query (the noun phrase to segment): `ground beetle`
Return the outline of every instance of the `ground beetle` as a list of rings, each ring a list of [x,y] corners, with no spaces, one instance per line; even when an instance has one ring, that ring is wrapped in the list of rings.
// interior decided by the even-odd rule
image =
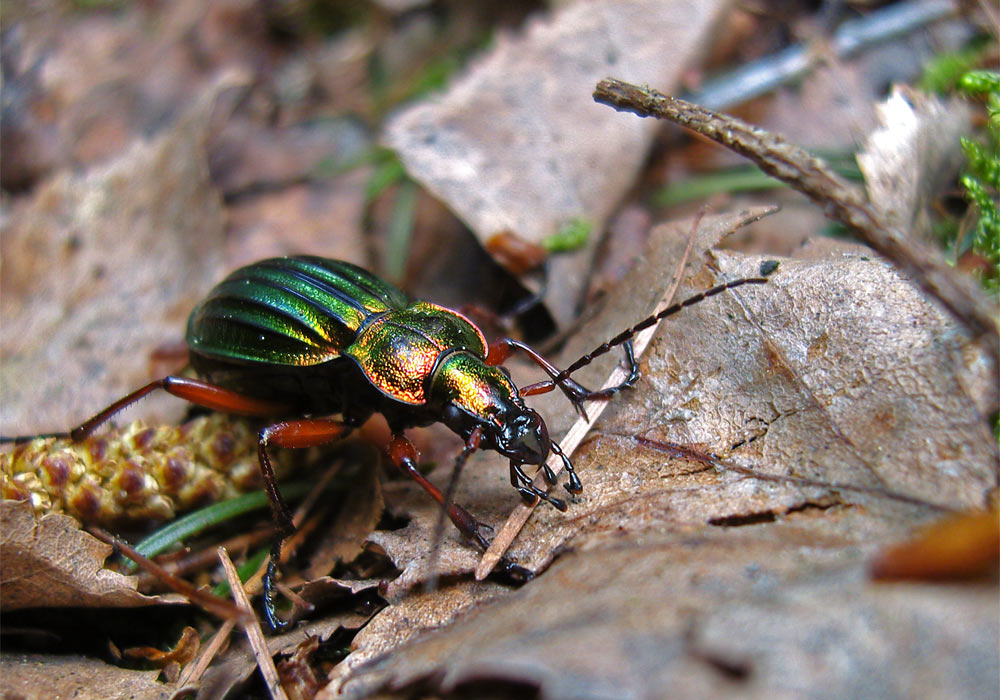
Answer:
[[[550,485],[556,476],[545,463],[551,452],[560,457],[569,476],[564,488],[575,495],[583,486],[568,457],[550,437],[542,417],[522,401],[524,396],[548,392],[558,386],[579,411],[586,400],[608,397],[638,381],[638,367],[631,350],[631,337],[663,318],[705,298],[743,284],[765,282],[770,270],[761,270],[762,277],[741,279],[714,287],[643,320],[560,371],[524,343],[506,338],[489,346],[481,330],[461,314],[425,301],[411,301],[403,292],[354,264],[318,257],[298,256],[264,260],[237,270],[216,286],[191,314],[186,335],[191,364],[201,379],[170,376],[153,382],[119,400],[67,434],[38,435],[83,440],[123,408],[158,389],[216,411],[262,417],[287,417],[260,430],[257,451],[278,532],[265,581],[264,607],[268,623],[276,630],[287,625],[274,613],[273,585],[281,542],[294,531],[290,514],[278,490],[267,451],[268,446],[303,448],[338,440],[377,411],[385,417],[394,435],[388,451],[393,462],[441,504],[456,527],[484,550],[487,544],[480,524],[461,506],[446,501],[441,491],[417,470],[417,451],[403,433],[407,428],[441,422],[465,440],[465,448],[456,460],[456,468],[476,449],[493,449],[509,459],[511,483],[526,501],[544,500],[563,511],[567,503],[533,486],[522,465],[540,465]],[[595,393],[572,381],[569,375],[618,345],[624,345],[631,372],[621,385]],[[502,364],[515,350],[522,350],[548,374],[549,380],[518,389]],[[509,574],[520,568],[507,563]]]

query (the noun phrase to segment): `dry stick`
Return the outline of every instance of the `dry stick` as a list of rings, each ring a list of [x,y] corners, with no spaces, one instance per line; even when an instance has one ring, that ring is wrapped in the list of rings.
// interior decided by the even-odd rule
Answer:
[[[286,550],[291,551],[301,543],[301,539],[294,539],[303,536],[301,523],[322,495],[332,479],[338,474],[344,463],[341,459],[333,463],[323,474],[316,486],[298,507],[292,518],[292,522],[296,530],[293,536],[282,543],[281,552],[281,562],[287,558]],[[254,573],[249,577],[244,585],[249,592],[254,595],[259,592],[265,572],[268,566],[269,560],[265,559]]]
[[[183,577],[217,565],[217,553],[209,547],[198,551],[182,553],[184,557],[162,564],[164,569],[174,576]],[[273,528],[268,528],[247,533],[236,535],[221,543],[228,550],[243,552],[265,540],[269,540],[273,535]],[[140,572],[139,577],[139,590],[147,590],[157,578],[145,572]],[[159,555],[157,560],[162,562],[164,555]]]
[[[98,539],[114,547],[144,570],[148,572],[170,589],[186,597],[191,603],[199,606],[206,611],[224,620],[241,620],[246,614],[226,599],[197,588],[186,580],[173,575],[155,562],[140,554],[125,542],[96,526],[90,526],[87,531]]]
[[[1000,368],[1000,337],[994,317],[995,309],[989,300],[973,283],[949,266],[937,252],[893,227],[865,200],[860,192],[835,173],[821,160],[781,137],[725,114],[720,114],[691,103],[664,95],[648,87],[640,87],[615,79],[605,79],[598,83],[593,96],[595,101],[645,117],[650,116],[669,120],[709,138],[752,160],[765,172],[788,184],[820,205],[827,217],[845,225],[858,237],[891,262],[928,294],[936,299],[969,330],[974,340],[981,340],[996,365]]]
[[[183,689],[197,684],[208,667],[230,636],[235,624],[234,620],[226,620],[213,636],[209,644],[204,648],[196,663],[186,668],[178,683],[178,689]]]
[[[225,548],[219,546],[218,553],[236,604],[240,609],[250,613],[250,620],[244,623],[243,627],[271,696],[275,700],[288,700],[279,678],[273,659],[269,651],[258,621],[254,615],[247,595],[240,581],[238,573]]]
[[[481,581],[488,576],[525,524],[538,502],[532,504],[518,503],[483,555],[475,572],[475,579]],[[583,413],[589,418],[579,418],[559,442],[565,454],[570,457],[596,422],[608,404],[608,399],[585,401]],[[704,210],[697,215],[686,249],[680,261],[674,281],[657,306],[654,314],[666,308],[671,302],[681,280],[683,270],[691,252]],[[634,355],[638,362],[661,322],[657,323],[636,335],[633,341]],[[621,365],[617,365],[602,387],[602,390],[620,385],[627,378],[627,372]],[[547,465],[558,475],[563,467],[562,461],[557,455],[551,454]],[[540,472],[535,478],[533,485],[539,488],[549,488]]]

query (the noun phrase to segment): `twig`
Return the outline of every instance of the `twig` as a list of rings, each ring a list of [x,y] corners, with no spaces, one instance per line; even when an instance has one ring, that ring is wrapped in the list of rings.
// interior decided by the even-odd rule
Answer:
[[[218,553],[237,607],[250,614],[250,620],[243,623],[243,627],[260,669],[273,700],[288,700],[279,678],[273,659],[269,651],[257,618],[253,614],[252,607],[240,581],[238,573],[234,564],[223,547],[219,547]]]
[[[836,174],[821,160],[781,137],[725,114],[720,114],[691,103],[664,95],[650,88],[632,85],[616,79],[606,79],[597,84],[593,99],[622,111],[669,120],[705,136],[752,160],[764,171],[803,193],[819,205],[828,217],[845,225],[858,237],[894,264],[928,294],[936,299],[969,330],[974,340],[982,340],[996,366],[1000,368],[1000,342],[992,304],[969,280],[949,266],[937,252],[887,224],[879,212],[866,202],[861,193]]]
[[[163,568],[169,573],[176,576],[187,576],[216,565],[217,561],[217,553],[210,547],[193,552],[182,552],[183,557],[163,564]],[[229,551],[243,552],[260,543],[270,539],[273,535],[273,526],[269,528],[236,535],[221,543]],[[139,590],[145,590],[150,587],[155,579],[152,575],[142,572],[139,576]],[[163,561],[163,555],[158,555],[158,560]]]
[[[142,555],[125,542],[96,526],[87,529],[93,535],[102,541],[114,547],[144,570],[150,573],[170,589],[184,596],[191,602],[201,607],[206,611],[225,620],[242,620],[246,614],[227,600],[197,588],[187,581],[172,574],[156,563]],[[251,611],[250,618],[254,617]]]
[[[203,649],[196,662],[188,667],[178,682],[178,687],[182,689],[192,685],[197,684],[204,672],[229,638],[235,626],[234,620],[226,620],[213,636],[209,644]]]

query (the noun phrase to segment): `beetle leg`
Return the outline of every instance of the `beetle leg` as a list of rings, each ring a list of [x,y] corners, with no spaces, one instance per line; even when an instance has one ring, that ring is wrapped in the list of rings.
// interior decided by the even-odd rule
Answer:
[[[70,432],[71,439],[78,441],[90,436],[98,427],[124,408],[158,389],[162,389],[168,393],[205,408],[221,412],[254,416],[274,415],[283,411],[285,407],[278,403],[254,398],[222,388],[201,380],[173,376],[169,376],[149,384],[119,400]]]
[[[443,539],[445,524],[445,515],[448,511],[447,505],[453,503],[454,496],[461,473],[470,455],[480,448],[483,429],[478,425],[469,435],[462,450],[456,458],[444,497],[445,506],[440,509],[434,531],[433,541],[434,545],[426,568],[430,575],[425,583],[426,590],[433,591],[437,586],[439,546]],[[476,531],[478,535],[486,525],[476,521]]]
[[[277,423],[266,427],[261,430],[258,437],[258,455],[261,469],[276,525],[282,538],[287,537],[294,533],[291,515],[278,489],[272,466],[266,448],[270,445],[288,448],[308,448],[332,442],[343,437],[353,429],[349,426],[332,419],[304,419]]]
[[[0,437],[0,443],[21,442],[37,438],[67,438],[77,442],[86,439],[99,427],[125,408],[157,390],[161,390],[200,406],[221,412],[253,416],[262,416],[279,414],[288,410],[283,404],[246,396],[197,379],[173,376],[168,376],[152,382],[118,400],[69,432],[61,432],[15,437]]]
[[[556,483],[556,474],[552,469],[547,463],[543,463],[541,467],[547,484],[552,485]]]
[[[481,524],[466,510],[458,504],[447,502],[444,495],[438,488],[419,472],[417,465],[418,456],[415,447],[403,434],[397,434],[392,439],[389,450],[391,459],[397,467],[415,481],[433,498],[442,506],[453,523],[463,535],[473,540],[478,546],[484,550],[488,547],[488,543],[480,532]]]
[[[522,388],[519,393],[524,396],[546,393],[558,386],[569,399],[580,414],[587,418],[582,405],[585,400],[607,398],[632,385],[638,380],[639,372],[631,345],[632,338],[641,331],[651,327],[661,320],[705,299],[746,284],[765,284],[768,280],[767,275],[773,272],[774,266],[761,266],[761,277],[736,279],[714,287],[670,306],[642,320],[576,360],[564,370],[559,370],[528,346],[513,339],[504,339],[490,345],[486,363],[492,365],[500,364],[510,356],[515,349],[523,350],[549,375],[550,379]],[[624,346],[630,369],[629,377],[618,386],[599,391],[591,391],[569,378],[572,373],[588,365],[595,359],[618,346]]]
[[[615,347],[630,344],[633,337],[640,332],[651,327],[661,320],[677,313],[683,309],[726,291],[747,284],[764,284],[768,282],[767,275],[774,271],[777,266],[761,265],[761,277],[736,279],[716,286],[670,306],[640,321],[576,360],[565,369],[555,374],[547,371],[551,378],[551,382],[543,382],[524,389],[541,387],[533,393],[544,393],[551,390],[550,384],[561,385],[574,372],[589,364],[596,358],[608,352]],[[612,393],[626,387],[633,376],[638,379],[638,369],[635,363],[633,351],[626,347],[626,351],[632,366],[629,378],[618,387],[613,388]],[[594,398],[603,398],[604,392],[588,392]],[[521,395],[530,395],[523,390]]]
[[[451,489],[447,499],[437,487],[422,475],[416,467],[418,456],[414,446],[403,434],[396,434],[391,441],[389,450],[391,459],[395,465],[412,478],[440,504],[458,530],[466,537],[474,541],[481,550],[485,551],[489,544],[480,531],[487,526],[479,522],[466,510],[457,504],[450,502]],[[498,563],[496,570],[504,580],[518,584],[524,583],[535,577],[533,572],[502,557]],[[461,468],[467,458],[479,445],[480,434],[475,432],[466,441],[466,447],[456,460],[456,467]]]
[[[587,400],[609,398],[623,389],[633,386],[639,378],[639,371],[630,340],[624,342],[626,358],[630,366],[630,373],[628,378],[618,386],[598,391],[588,389],[569,377],[567,372],[561,371],[529,346],[516,340],[508,338],[492,343],[485,363],[493,365],[501,364],[517,349],[522,350],[551,377],[551,379],[524,387],[518,391],[521,396],[527,396],[548,393],[558,386],[580,415],[586,419],[587,415],[582,404]]]
[[[607,399],[627,388],[633,387],[640,377],[639,366],[635,358],[632,341],[628,340],[622,343],[629,369],[629,375],[623,382],[615,386],[596,391],[588,389],[571,378],[563,371],[549,372],[552,379],[525,386],[519,390],[520,396],[528,396],[546,393],[553,390],[557,385],[583,418],[589,419],[583,405],[584,401]]]
[[[291,623],[278,617],[274,604],[275,593],[274,584],[281,553],[281,545],[295,530],[291,514],[278,488],[272,466],[267,451],[269,444],[287,448],[303,448],[321,445],[340,439],[353,429],[349,426],[333,419],[304,419],[277,423],[263,428],[258,435],[258,454],[261,471],[276,527],[276,532],[266,573],[263,582],[263,604],[266,620],[272,631],[280,631],[289,627]]]

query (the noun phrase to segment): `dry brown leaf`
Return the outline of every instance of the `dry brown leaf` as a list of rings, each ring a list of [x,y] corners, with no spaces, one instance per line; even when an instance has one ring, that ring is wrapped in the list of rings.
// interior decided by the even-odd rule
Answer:
[[[363,468],[352,481],[344,497],[342,506],[335,520],[311,557],[309,565],[305,574],[308,581],[330,573],[338,562],[351,562],[362,552],[366,539],[378,523],[385,507],[378,470],[374,468]]]
[[[945,510],[981,507],[997,484],[997,450],[978,406],[990,379],[981,356],[948,319],[883,262],[856,253],[809,261],[784,260],[767,286],[736,291],[715,303],[698,304],[664,325],[642,363],[644,377],[629,395],[616,399],[574,460],[586,487],[567,517],[539,508],[513,550],[514,559],[534,570],[544,565],[559,548],[585,532],[646,527],[655,522],[675,526],[785,512],[808,503],[857,503],[873,509],[906,510],[916,522]],[[760,261],[720,252],[714,256],[726,279],[754,274]],[[730,469],[672,456],[654,443],[685,445],[743,468]]]
[[[381,689],[460,694],[463,684],[484,683],[495,689],[506,683],[536,687],[548,698],[772,697],[819,693],[828,697],[884,696],[980,697],[985,688],[995,688],[998,672],[996,620],[1000,610],[994,587],[962,588],[871,584],[865,576],[864,537],[885,530],[880,520],[857,509],[836,509],[811,518],[730,530],[646,531],[639,537],[615,539],[591,550],[569,554],[524,589],[359,668],[343,682],[332,683],[319,697],[364,698]]]
[[[635,271],[601,307],[601,311],[585,329],[586,340],[572,339],[562,358],[564,364],[642,318],[655,307],[690,239],[694,234],[693,259],[741,226],[773,211],[765,208],[702,218],[693,234],[691,220],[660,228],[653,232],[642,270]],[[441,509],[422,492],[406,482],[386,485],[386,501],[390,511],[409,520],[404,528],[390,532],[378,531],[368,538],[384,550],[403,573],[388,584],[386,594],[393,600],[416,583],[427,578],[432,559],[437,556],[437,573],[441,576],[463,574],[475,568],[477,555],[451,527],[447,528],[439,551],[435,555],[436,526]],[[500,459],[493,453],[478,453],[471,458],[463,472],[456,500],[486,525],[498,527],[518,498],[509,485]],[[553,437],[564,434],[576,417],[565,398],[557,391],[531,400],[545,418]],[[599,387],[615,365],[621,361],[621,353],[613,352],[600,358],[576,375],[588,386]],[[430,478],[444,485],[450,476],[451,464],[448,460]],[[520,376],[516,366],[511,366],[519,387],[534,379]],[[558,519],[574,518],[578,513],[572,508],[567,515],[552,513]],[[447,432],[441,431],[443,440],[449,440]],[[585,497],[590,488],[585,479]],[[627,394],[611,403],[627,399]]]
[[[517,562],[539,571],[561,552],[555,564],[520,592],[399,649],[411,596],[431,610],[435,599],[411,595],[377,614],[323,697],[403,688],[450,692],[465,682],[505,680],[539,686],[547,697],[652,697],[715,693],[761,697],[783,690],[878,688],[901,695],[925,686],[961,696],[996,675],[995,642],[997,635],[995,590],[881,589],[865,582],[866,559],[877,549],[944,511],[983,504],[997,484],[996,446],[979,411],[995,382],[982,358],[950,321],[895,272],[857,246],[805,246],[802,260],[784,260],[768,285],[739,289],[698,305],[664,323],[642,362],[643,377],[635,389],[615,398],[591,438],[573,458],[586,487],[565,514],[539,507],[509,554]],[[599,315],[572,340],[557,364],[563,364],[637,319],[662,291],[690,235],[688,225],[655,228],[647,254]],[[424,577],[438,509],[425,495],[401,483],[386,488],[388,508],[410,520],[405,529],[372,535],[404,572],[387,589],[393,600]],[[496,523],[497,498],[510,503],[509,489],[489,454],[468,464],[456,499],[487,523]],[[756,274],[761,259],[718,251],[698,256],[678,298],[725,279]],[[449,531],[440,555],[440,574],[467,572],[471,550]],[[535,401],[558,434],[574,417],[550,395]],[[620,357],[612,354],[581,373],[584,383],[595,386]],[[865,657],[870,644],[885,650],[894,673],[879,675]],[[715,242],[709,232],[726,218],[708,220],[698,234],[695,251]],[[954,665],[931,672],[925,668],[940,653]],[[914,634],[926,627],[927,647],[913,647]],[[955,671],[966,663],[976,667],[973,681]],[[847,659],[843,674],[830,670],[833,657]],[[364,665],[378,650],[389,654],[371,666]]]
[[[310,637],[299,644],[292,655],[287,659],[278,664],[278,672],[285,690],[290,700],[312,700],[322,683],[313,666],[313,658],[319,647],[320,641],[315,637]]]
[[[222,203],[210,181],[203,147],[216,96],[239,79],[230,74],[214,84],[174,127],[153,140],[136,142],[112,162],[79,175],[64,172],[45,183],[31,200],[14,211],[2,237],[2,258],[19,264],[6,266],[0,285],[0,317],[4,330],[0,348],[4,358],[0,373],[5,392],[0,417],[5,435],[67,429],[149,380],[145,350],[180,336],[187,312],[218,271],[224,226]],[[156,402],[143,402],[148,412]],[[173,418],[183,409],[177,405]]]
[[[387,607],[374,617],[355,637],[351,645],[351,654],[333,670],[332,679],[344,679],[350,677],[354,670],[375,658],[392,651],[422,633],[449,625],[487,601],[504,596],[510,590],[497,584],[487,583],[483,584],[466,581],[452,586],[444,586],[432,592],[414,592],[397,603]]]
[[[907,541],[893,545],[880,552],[871,565],[871,576],[878,580],[891,580],[942,581],[982,578],[996,580],[1000,572],[1000,513],[994,508],[987,511],[966,512],[940,520]]]
[[[185,665],[196,657],[201,643],[197,632],[193,627],[187,626],[183,629],[181,637],[173,648],[165,651],[155,647],[137,647],[127,648],[122,651],[123,656],[133,658],[142,658],[158,668],[163,668],[170,664]]]
[[[857,155],[857,161],[864,175],[870,199],[891,224],[913,235],[927,237],[931,234],[931,221],[929,208],[955,177],[963,160],[958,138],[970,130],[971,110],[969,104],[957,99],[949,101],[896,86],[888,98],[876,107],[881,127],[870,133],[863,151]]]
[[[0,685],[4,698],[32,700],[36,699],[71,698],[78,700],[107,700],[111,698],[128,698],[132,700],[165,700],[172,696],[173,688],[157,682],[158,671],[139,671],[119,668],[95,659],[77,656],[3,653],[0,657]]]
[[[625,2],[583,2],[566,5],[547,18],[530,22],[518,36],[502,36],[492,51],[456,81],[442,98],[417,105],[394,118],[387,127],[386,140],[398,153],[411,174],[449,206],[484,242],[505,230],[535,244],[576,218],[587,219],[596,233],[634,181],[656,127],[651,123],[621,121],[586,98],[596,80],[613,73],[658,86],[677,86],[682,70],[692,64],[710,29],[730,4],[724,0],[702,1],[629,0]],[[551,275],[561,283],[545,299],[558,321],[564,323],[575,317],[576,304],[585,285],[590,254],[554,259]]]
[[[0,503],[0,560],[3,566],[0,575],[0,604],[5,611],[34,607],[136,607],[156,604],[163,601],[156,597],[147,597],[136,592],[136,579],[104,569],[104,561],[112,553],[112,548],[79,529],[79,523],[69,516],[53,514],[36,519],[29,504],[5,500]]]

